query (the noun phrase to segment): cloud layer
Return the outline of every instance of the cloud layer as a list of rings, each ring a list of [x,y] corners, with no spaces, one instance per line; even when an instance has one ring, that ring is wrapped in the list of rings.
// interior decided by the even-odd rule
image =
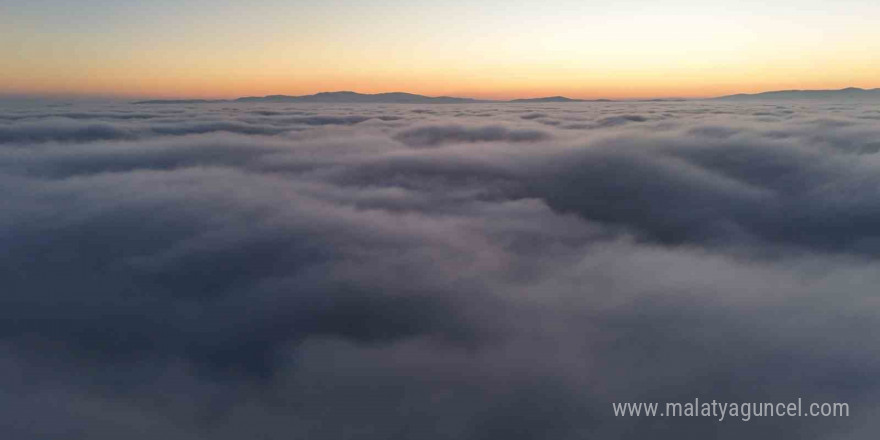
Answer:
[[[0,319],[0,407],[11,422],[10,438],[193,438],[427,439],[739,438],[868,439],[877,431],[880,356],[874,336],[880,328],[876,290],[880,255],[880,113],[870,105],[790,104],[642,103],[415,105],[73,105],[0,108],[0,181],[4,201],[0,216]],[[614,418],[611,402],[694,400],[848,402],[852,416],[840,419],[755,418],[748,422],[690,418]]]

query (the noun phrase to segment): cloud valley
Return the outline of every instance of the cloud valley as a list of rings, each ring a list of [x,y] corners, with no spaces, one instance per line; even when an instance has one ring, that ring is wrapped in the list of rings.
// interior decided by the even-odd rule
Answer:
[[[0,297],[1,404],[11,438],[140,438],[481,439],[684,438],[872,438],[877,429],[880,353],[876,348],[880,246],[880,114],[874,105],[846,103],[623,102],[619,103],[416,105],[231,104],[136,106],[125,104],[0,107],[0,243],[4,292]],[[754,419],[750,422],[613,417],[611,401],[689,401],[696,397],[726,401],[848,401],[853,415],[845,419]]]

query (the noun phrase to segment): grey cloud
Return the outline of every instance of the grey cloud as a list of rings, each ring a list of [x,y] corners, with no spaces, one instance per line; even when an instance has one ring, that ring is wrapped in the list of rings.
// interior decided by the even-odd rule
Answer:
[[[528,113],[521,116],[520,117],[521,119],[532,120],[530,119],[535,119],[544,118],[548,116],[546,113],[532,112],[534,113]]]
[[[551,137],[547,132],[541,130],[508,128],[500,125],[478,126],[465,126],[454,124],[434,125],[418,127],[402,131],[395,136],[396,139],[410,146],[417,147],[431,147],[451,143],[466,143],[504,141],[515,142],[531,142],[545,140]]]
[[[12,125],[0,125],[0,144],[21,143],[34,143],[54,141],[65,142],[86,142],[98,140],[117,139],[132,139],[136,137],[132,131],[124,127],[119,127],[107,122],[90,122],[82,123],[71,120],[50,120],[43,122],[33,122],[19,123]]]
[[[413,108],[409,106],[265,106],[231,105],[177,108],[154,118],[111,119],[127,107],[68,109],[84,118],[20,118],[0,122],[0,182],[4,201],[0,216],[0,387],[0,406],[13,422],[8,431],[16,438],[243,438],[247,437],[483,439],[680,438],[871,438],[877,427],[880,358],[873,336],[880,327],[876,299],[878,244],[876,125],[862,106],[838,108],[819,103],[791,108],[685,102],[681,103],[589,103],[537,106],[525,113],[497,103]],[[851,418],[729,420],[613,417],[611,401],[694,401],[826,401],[850,403]],[[90,126],[105,127],[107,135],[87,134]],[[568,130],[570,124],[593,125],[596,129]],[[765,121],[754,118],[757,112],[775,113]]]
[[[802,147],[797,141],[767,139],[756,136],[717,141],[713,132],[710,137],[684,136],[648,141],[632,139],[606,141],[586,150],[572,152],[535,176],[529,191],[538,191],[550,205],[563,211],[576,212],[590,219],[631,227],[636,234],[664,243],[697,243],[736,246],[755,241],[759,244],[803,246],[815,250],[877,254],[876,237],[870,226],[879,219],[869,196],[859,189],[875,180],[874,161],[826,150]],[[855,138],[861,152],[870,148],[871,141]],[[627,145],[642,145],[638,152]]]
[[[173,114],[137,115],[108,115],[104,113],[55,114],[13,119],[0,124],[0,144],[24,144],[54,142],[82,143],[103,140],[126,140],[143,139],[159,136],[173,136],[219,132],[252,135],[274,135],[310,127],[329,126],[350,126],[373,120],[384,122],[392,122],[405,119],[401,116],[379,114],[366,116],[356,115],[324,115],[290,116],[306,112],[273,112],[269,114],[263,111],[260,118],[235,118],[235,113],[227,115]]]

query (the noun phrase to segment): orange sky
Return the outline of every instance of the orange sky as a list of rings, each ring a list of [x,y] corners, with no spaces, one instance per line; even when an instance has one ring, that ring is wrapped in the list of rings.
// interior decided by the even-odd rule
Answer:
[[[36,0],[0,9],[0,25],[5,31],[0,43],[0,94],[46,94],[213,98],[274,94],[309,94],[321,91],[348,90],[370,93],[393,91],[499,99],[559,95],[580,98],[700,97],[780,89],[869,88],[880,87],[880,7],[875,2],[848,0],[833,3],[805,0],[796,7],[790,2],[663,0],[630,0],[608,7],[566,0],[504,2],[488,0],[477,6],[465,1],[328,0],[320,5],[295,1],[264,0],[248,2],[195,0],[183,5],[167,0],[151,2],[84,0],[73,7],[56,0]]]

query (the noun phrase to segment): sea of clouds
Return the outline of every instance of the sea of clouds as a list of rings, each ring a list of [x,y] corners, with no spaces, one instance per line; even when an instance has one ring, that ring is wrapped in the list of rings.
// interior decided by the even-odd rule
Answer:
[[[0,416],[8,439],[564,439],[874,439],[880,421],[880,106],[822,102],[785,104],[703,102],[423,105],[259,105],[6,104],[0,107]],[[611,402],[688,401],[695,399],[735,402],[848,402],[850,418],[724,420],[614,417]]]

